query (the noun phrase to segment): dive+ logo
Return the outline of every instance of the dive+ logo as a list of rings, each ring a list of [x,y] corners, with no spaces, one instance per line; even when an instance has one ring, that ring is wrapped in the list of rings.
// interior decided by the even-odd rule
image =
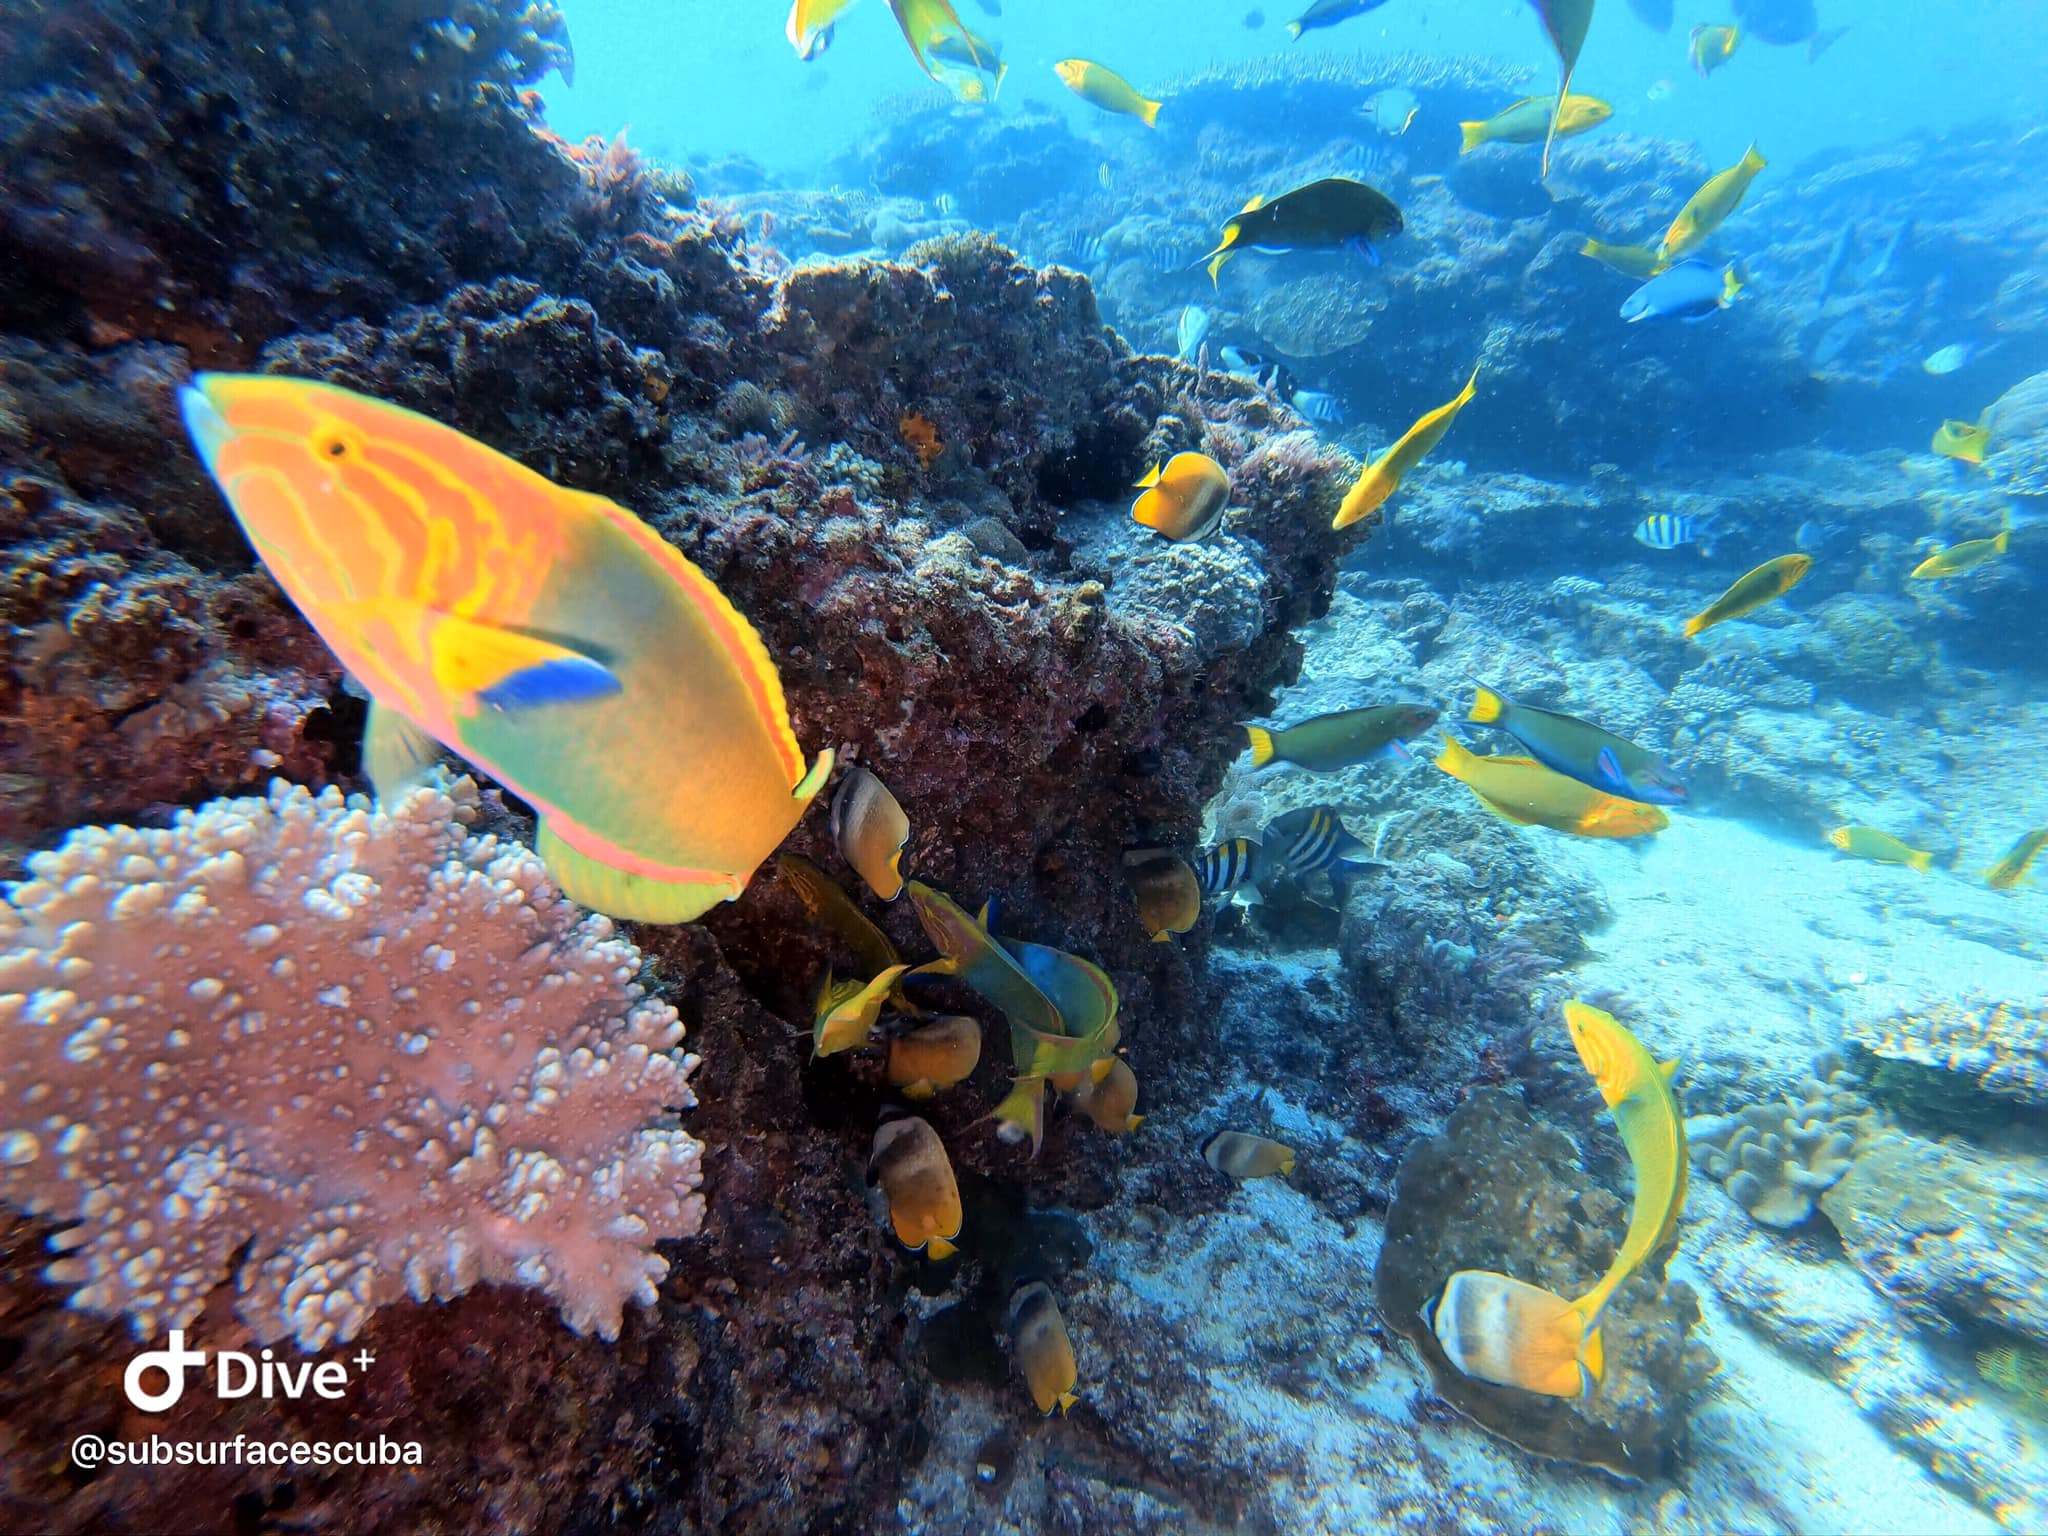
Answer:
[[[249,1397],[298,1399],[309,1392],[332,1401],[342,1399],[349,1381],[349,1367],[341,1361],[304,1361],[297,1364],[275,1358],[272,1348],[263,1348],[258,1357],[234,1350],[209,1351],[185,1348],[183,1329],[172,1329],[165,1349],[145,1350],[131,1359],[123,1374],[123,1389],[130,1403],[141,1412],[166,1412],[183,1397],[188,1369],[203,1368],[210,1357],[215,1361],[215,1395],[224,1400]],[[351,1358],[360,1374],[366,1372],[376,1357],[363,1349]],[[159,1390],[145,1385],[145,1372],[161,1372],[166,1384]]]

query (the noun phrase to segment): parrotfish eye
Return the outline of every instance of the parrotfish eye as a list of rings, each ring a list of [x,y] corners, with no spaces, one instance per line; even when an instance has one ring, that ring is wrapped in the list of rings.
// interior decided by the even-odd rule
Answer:
[[[338,462],[357,455],[361,446],[353,435],[337,424],[322,425],[313,435],[311,441],[314,452],[322,459]]]

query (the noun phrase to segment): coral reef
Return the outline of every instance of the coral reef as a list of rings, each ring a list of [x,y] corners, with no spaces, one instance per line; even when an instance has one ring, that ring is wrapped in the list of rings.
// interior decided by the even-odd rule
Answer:
[[[1952,1075],[1952,1080],[1986,1094],[2028,1106],[2048,1105],[2048,1013],[2038,1007],[1979,999],[1967,1001],[1946,1000],[1856,1021],[1846,1034],[1850,1044],[1883,1062],[1907,1064],[1931,1075]]]
[[[276,783],[268,799],[211,802],[164,831],[86,828],[35,859],[0,914],[0,1101],[0,1193],[28,1212],[68,1222],[49,1278],[78,1285],[72,1305],[129,1318],[139,1339],[191,1323],[233,1268],[241,1318],[266,1342],[290,1335],[308,1352],[355,1337],[375,1309],[402,1296],[451,1298],[482,1282],[531,1285],[552,1294],[572,1329],[616,1338],[625,1302],[651,1303],[667,1265],[651,1245],[698,1230],[698,1143],[672,1122],[692,1102],[675,1009],[642,996],[638,952],[560,896],[526,848],[462,831],[478,812],[476,788],[468,780],[422,787],[387,809]]]
[[[1691,1157],[1759,1224],[1780,1229],[1796,1227],[1810,1217],[1820,1196],[1846,1174],[1859,1146],[1882,1126],[1882,1115],[1858,1090],[1861,1082],[1831,1053],[1816,1060],[1812,1075],[1798,1086],[1797,1097],[1753,1104],[1731,1114],[1692,1116],[1686,1122]]]

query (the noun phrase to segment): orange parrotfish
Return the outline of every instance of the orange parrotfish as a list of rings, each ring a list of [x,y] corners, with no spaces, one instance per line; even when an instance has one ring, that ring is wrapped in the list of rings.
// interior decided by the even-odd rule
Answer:
[[[373,700],[363,758],[380,796],[387,797],[445,746],[508,786],[536,810],[538,855],[568,896],[611,916],[651,922],[686,922],[742,892],[753,872],[795,825],[832,768],[828,749],[806,771],[775,666],[753,628],[697,567],[631,513],[603,497],[561,487],[453,429],[404,409],[327,384],[283,377],[202,374],[180,393],[185,426],[252,544],[281,587]]]

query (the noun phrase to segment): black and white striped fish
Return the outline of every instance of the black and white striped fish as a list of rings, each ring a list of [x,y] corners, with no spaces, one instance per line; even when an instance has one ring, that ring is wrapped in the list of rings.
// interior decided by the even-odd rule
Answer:
[[[1333,393],[1321,390],[1297,389],[1291,393],[1290,402],[1296,411],[1309,420],[1327,424],[1342,424],[1346,417],[1341,400]]]
[[[1335,810],[1328,806],[1310,806],[1285,813],[1267,825],[1262,841],[1267,858],[1298,877],[1320,870],[1329,872],[1333,878],[1344,878],[1380,866],[1370,858],[1370,850],[1345,829]]]
[[[1634,541],[1654,549],[1665,550],[1678,548],[1700,540],[1705,530],[1699,520],[1687,514],[1658,513],[1645,518],[1634,531]]]
[[[1264,873],[1265,853],[1259,842],[1247,837],[1237,837],[1202,852],[1193,863],[1204,897],[1234,892],[1247,883],[1256,883]]]

